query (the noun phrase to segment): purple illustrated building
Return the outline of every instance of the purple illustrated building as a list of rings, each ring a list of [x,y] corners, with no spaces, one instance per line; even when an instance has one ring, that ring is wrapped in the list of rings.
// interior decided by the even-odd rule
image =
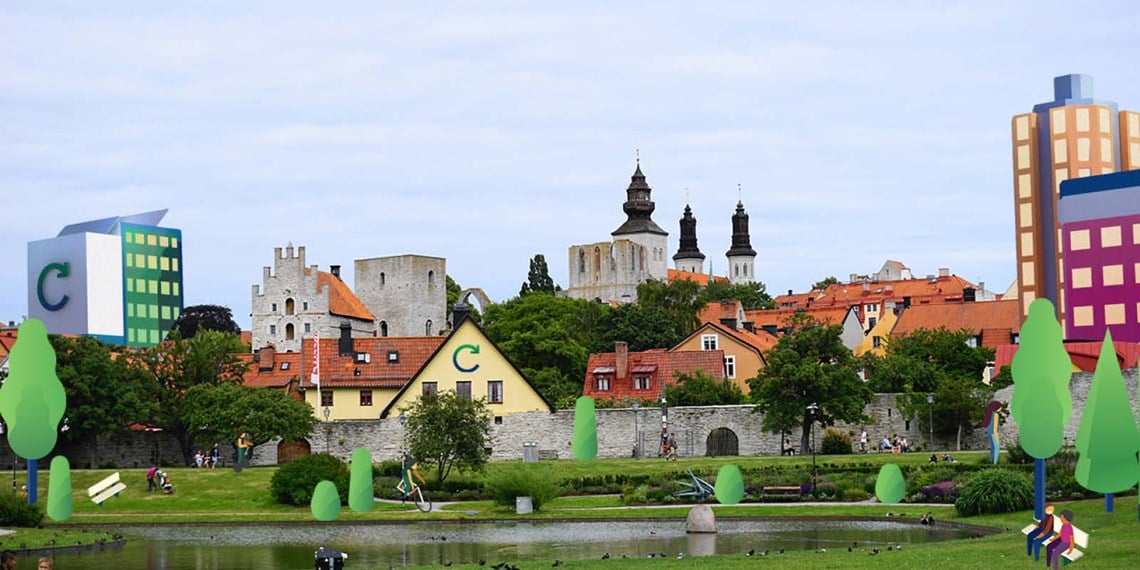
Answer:
[[[1111,329],[1114,341],[1140,342],[1140,171],[1127,171],[1119,173],[1067,180],[1060,185],[1059,218],[1063,242],[1063,267],[1067,277],[1064,281],[1064,298],[1070,310],[1065,325],[1066,339],[1101,341],[1107,329]]]

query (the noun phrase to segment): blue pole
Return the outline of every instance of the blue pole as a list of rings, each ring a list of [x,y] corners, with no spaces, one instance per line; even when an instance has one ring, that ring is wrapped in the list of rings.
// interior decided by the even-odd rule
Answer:
[[[1114,508],[1114,497],[1112,493],[1105,493],[1105,513],[1112,513]]]
[[[27,472],[28,476],[27,485],[27,499],[29,504],[35,504],[37,500],[38,463],[36,459],[27,459]]]
[[[1034,507],[1035,519],[1039,520],[1043,520],[1045,515],[1045,500],[1046,468],[1045,459],[1039,458],[1034,458]]]

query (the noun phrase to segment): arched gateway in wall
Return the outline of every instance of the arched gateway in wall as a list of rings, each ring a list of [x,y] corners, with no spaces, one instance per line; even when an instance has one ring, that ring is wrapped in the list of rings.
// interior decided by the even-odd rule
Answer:
[[[722,427],[712,430],[709,434],[706,441],[706,451],[708,455],[717,456],[734,456],[739,455],[739,443],[738,436],[730,429]]]

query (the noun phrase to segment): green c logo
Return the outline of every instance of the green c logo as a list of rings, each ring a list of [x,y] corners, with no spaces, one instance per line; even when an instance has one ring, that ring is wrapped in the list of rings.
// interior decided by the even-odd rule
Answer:
[[[466,350],[478,356],[480,349],[478,345],[464,344],[457,348],[453,353],[453,366],[459,371],[465,373],[470,373],[476,371],[479,367],[478,362],[469,368],[465,368],[459,364],[459,353]]]
[[[50,263],[43,268],[39,275],[37,283],[37,296],[40,303],[47,311],[59,311],[65,306],[69,299],[69,296],[65,294],[58,303],[50,303],[46,298],[44,294],[44,284],[45,280],[52,271],[57,271],[60,279],[69,277],[69,262],[61,263]]]

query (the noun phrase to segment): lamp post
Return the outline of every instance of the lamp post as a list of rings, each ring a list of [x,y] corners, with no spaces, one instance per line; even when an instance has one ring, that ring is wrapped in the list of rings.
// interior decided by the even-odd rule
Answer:
[[[331,427],[329,423],[329,420],[331,413],[330,407],[326,406],[323,409],[323,416],[324,414],[326,429],[325,427],[326,435],[326,454],[330,453],[329,445],[329,441],[331,438]]]
[[[818,407],[816,403],[811,403],[806,409],[811,421],[811,437],[812,459],[812,492],[813,498],[818,498],[816,486],[817,484],[816,456],[816,448],[814,427],[815,421],[815,415],[818,410]]]
[[[634,432],[635,440],[633,450],[633,454],[635,459],[640,457],[639,442],[638,417],[638,411],[640,406],[638,402],[633,402],[631,406],[633,411],[635,427]]]
[[[667,401],[664,393],[662,393],[661,402],[662,426],[660,452],[659,452],[661,456],[666,456],[666,448],[668,432],[667,407]]]
[[[932,452],[934,447],[933,432],[933,421],[932,417],[933,407],[933,395],[930,393],[928,393],[926,399],[928,404],[928,408],[930,427],[930,445]]]
[[[398,420],[401,427],[401,460],[403,454],[406,453],[406,427],[407,417],[403,411],[401,411],[398,416]]]

